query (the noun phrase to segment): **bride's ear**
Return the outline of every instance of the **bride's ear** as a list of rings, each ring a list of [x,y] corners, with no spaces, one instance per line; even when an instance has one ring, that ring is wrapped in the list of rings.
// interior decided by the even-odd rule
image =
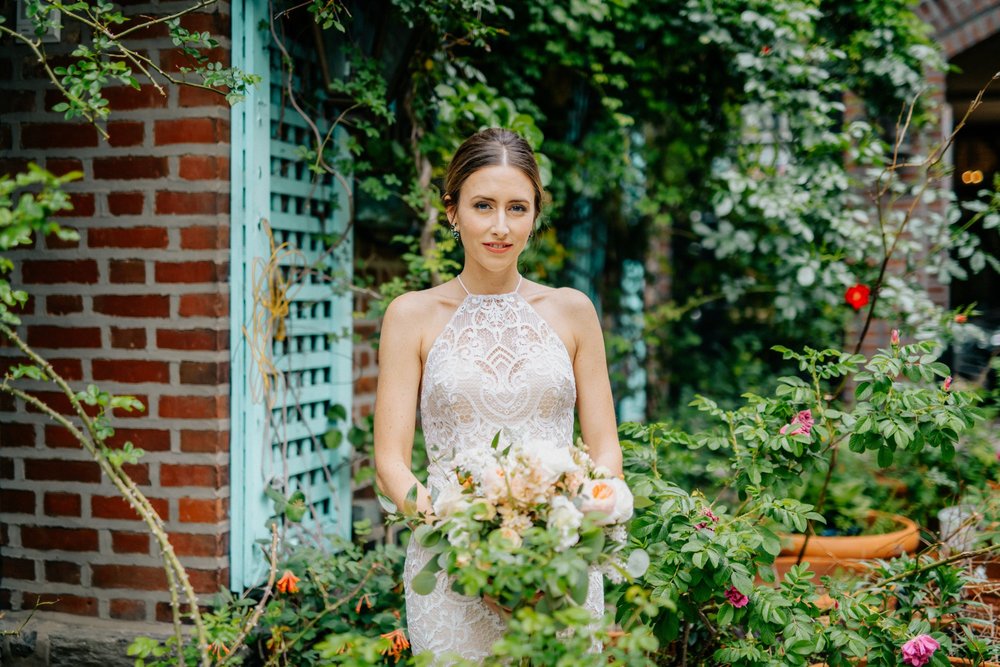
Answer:
[[[448,221],[449,226],[455,226],[456,210],[456,205],[451,195],[444,195],[442,198],[445,208],[446,217]]]

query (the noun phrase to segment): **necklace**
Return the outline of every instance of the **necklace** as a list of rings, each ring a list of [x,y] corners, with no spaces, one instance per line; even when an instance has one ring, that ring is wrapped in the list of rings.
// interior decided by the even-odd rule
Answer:
[[[474,296],[500,296],[508,294],[515,294],[518,292],[523,280],[523,276],[519,274],[518,284],[512,292],[496,294],[478,294]],[[473,294],[465,285],[459,274],[456,278],[463,289],[467,295],[472,296]]]

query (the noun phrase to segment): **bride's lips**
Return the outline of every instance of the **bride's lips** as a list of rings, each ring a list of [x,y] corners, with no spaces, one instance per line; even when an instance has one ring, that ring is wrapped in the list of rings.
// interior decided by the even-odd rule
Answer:
[[[513,244],[505,243],[483,243],[482,245],[489,251],[494,253],[501,254],[506,252],[510,250],[513,246]]]

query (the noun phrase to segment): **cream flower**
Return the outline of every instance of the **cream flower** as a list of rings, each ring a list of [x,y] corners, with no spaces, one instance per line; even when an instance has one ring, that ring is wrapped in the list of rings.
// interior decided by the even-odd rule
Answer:
[[[434,513],[439,517],[446,518],[469,507],[469,502],[466,496],[462,492],[462,488],[457,482],[448,484],[442,488],[432,503]]]
[[[570,500],[561,495],[556,497],[552,500],[547,522],[547,528],[556,530],[560,536],[560,541],[555,551],[564,551],[579,541],[579,528],[583,519],[583,515]]]
[[[490,465],[483,470],[481,480],[481,487],[484,496],[492,502],[495,502],[508,494],[508,488],[505,471],[498,465]]]
[[[580,470],[580,466],[574,459],[571,449],[567,447],[561,447],[551,441],[538,440],[522,443],[517,446],[518,454],[529,460],[533,469],[540,473],[540,480],[543,484],[552,485],[564,474]]]
[[[511,542],[514,547],[519,547],[522,543],[522,537],[517,531],[510,527],[502,527],[499,529],[501,535],[506,539]]]
[[[633,497],[627,485],[623,480],[616,478],[586,480],[580,495],[581,500],[580,509],[585,514],[598,512],[604,515],[597,521],[597,525],[608,525],[622,523],[631,518],[633,510]]]

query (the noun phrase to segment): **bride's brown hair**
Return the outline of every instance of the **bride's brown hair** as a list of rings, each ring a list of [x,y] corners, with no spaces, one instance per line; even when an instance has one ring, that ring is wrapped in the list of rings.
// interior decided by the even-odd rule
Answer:
[[[539,169],[533,150],[526,140],[514,131],[502,128],[487,128],[467,138],[455,152],[446,174],[442,199],[447,207],[458,206],[461,187],[472,174],[482,168],[494,166],[510,166],[518,169],[528,177],[534,189],[534,216],[536,220],[540,214],[544,196]]]

